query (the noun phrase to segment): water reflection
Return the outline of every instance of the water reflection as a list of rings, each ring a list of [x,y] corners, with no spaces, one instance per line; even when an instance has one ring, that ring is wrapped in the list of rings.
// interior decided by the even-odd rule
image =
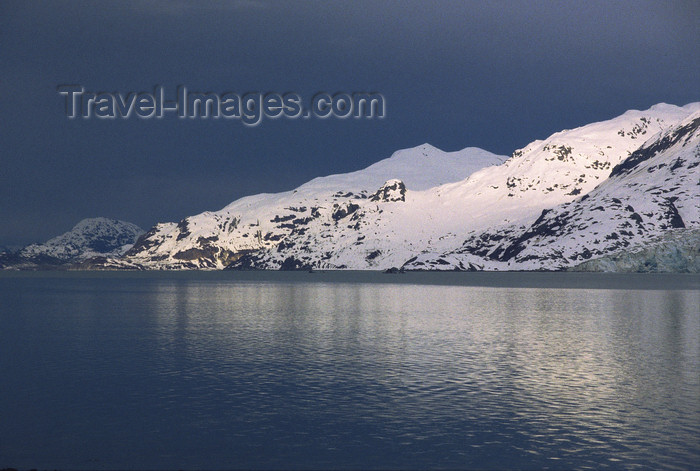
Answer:
[[[31,401],[8,387],[0,427],[0,466],[95,468],[339,468],[577,468],[688,467],[700,459],[700,320],[698,291],[664,291],[481,287],[349,282],[309,282],[299,278],[261,283],[220,279],[152,279],[105,284],[81,280],[81,289],[38,293],[31,305],[4,290],[0,292],[18,316],[0,318],[1,355],[13,348],[19,364],[1,371],[14,384],[36,385],[48,376],[63,387],[52,392],[30,385]],[[37,435],[30,429],[5,424],[22,424],[29,414],[35,427],[48,419],[55,433]]]

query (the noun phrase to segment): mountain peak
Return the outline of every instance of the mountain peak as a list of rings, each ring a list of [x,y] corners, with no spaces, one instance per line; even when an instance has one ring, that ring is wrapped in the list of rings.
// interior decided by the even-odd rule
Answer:
[[[133,225],[112,219],[92,218],[80,221],[72,230],[49,241],[22,249],[26,258],[43,264],[41,257],[79,262],[94,255],[123,258],[93,259],[85,263],[108,267],[188,269],[261,268],[383,269],[394,265],[417,269],[560,269],[623,248],[670,229],[699,227],[700,207],[697,202],[698,130],[700,103],[678,106],[661,103],[645,111],[631,111],[611,119],[556,133],[546,139],[534,141],[507,158],[473,147],[447,153],[427,143],[399,151],[367,168],[349,173],[316,178],[292,191],[243,197],[218,211],[207,211],[176,222],[158,224],[133,243],[142,230]]]
[[[444,152],[443,150],[436,147],[426,142],[416,147],[416,149],[419,149],[428,152]]]

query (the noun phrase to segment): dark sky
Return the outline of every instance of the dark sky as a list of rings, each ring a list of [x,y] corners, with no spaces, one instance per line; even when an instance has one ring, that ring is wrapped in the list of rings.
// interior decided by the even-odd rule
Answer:
[[[0,245],[14,245],[43,240],[66,230],[83,217],[106,216],[134,222],[146,228],[158,221],[174,221],[205,210],[215,210],[246,194],[288,190],[316,176],[360,169],[400,149],[428,142],[447,151],[475,145],[503,155],[556,131],[615,116],[631,108],[644,109],[658,102],[681,104],[700,100],[700,2],[654,2],[378,1],[302,1],[243,0],[227,2],[139,1],[96,2],[6,1],[0,2]],[[90,91],[149,92],[159,83],[173,94],[177,84],[199,91],[232,92],[296,92],[307,98],[320,91],[376,91],[386,96],[385,120],[293,119],[264,120],[258,127],[246,127],[236,120],[187,120],[168,115],[162,119],[68,120],[64,113],[64,99],[55,88],[62,84],[80,84]]]

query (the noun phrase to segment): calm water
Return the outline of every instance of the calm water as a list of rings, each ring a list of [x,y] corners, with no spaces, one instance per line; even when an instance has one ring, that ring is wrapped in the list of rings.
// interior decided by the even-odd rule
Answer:
[[[700,464],[700,279],[696,276],[616,276],[589,274],[417,274],[393,275],[358,273],[1,273],[0,278],[0,467],[93,469],[342,468],[648,468],[687,469]]]

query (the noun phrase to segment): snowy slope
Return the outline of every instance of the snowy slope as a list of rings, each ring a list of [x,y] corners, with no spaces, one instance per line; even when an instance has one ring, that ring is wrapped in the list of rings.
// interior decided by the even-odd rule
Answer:
[[[700,110],[700,102],[682,107],[664,104],[656,105],[645,111],[629,111],[618,117],[607,121],[591,124],[572,130],[558,132],[543,141],[536,141],[515,152],[510,160],[498,168],[484,170],[473,175],[468,180],[438,188],[438,195],[450,201],[456,201],[469,212],[467,231],[472,231],[490,227],[494,225],[528,221],[542,210],[574,199],[589,192],[607,178],[613,167],[620,163],[652,136],[674,125],[695,111]]]
[[[99,217],[85,219],[76,224],[71,230],[44,243],[26,246],[16,254],[24,263],[55,264],[80,261],[97,256],[121,256],[130,248],[139,236],[143,234],[143,230],[134,224],[113,219]]]
[[[458,249],[437,253],[423,253],[407,264],[406,269],[483,269],[504,270],[561,269],[618,251],[626,247],[642,244],[674,229],[700,227],[700,111],[696,111],[672,128],[658,133],[612,170],[610,177],[589,193],[574,200],[542,211],[532,224],[503,226],[472,232]]]
[[[475,172],[465,180],[421,191],[412,191],[408,184],[401,199],[392,201],[340,198],[331,203],[346,209],[344,218],[330,209],[301,226],[295,227],[292,234],[275,247],[266,251],[247,254],[233,265],[240,268],[326,268],[383,269],[393,266],[400,266],[407,260],[423,252],[423,259],[433,258],[435,262],[421,267],[433,269],[453,269],[460,266],[444,260],[443,254],[457,250],[469,234],[477,235],[499,226],[496,237],[505,235],[504,231],[516,231],[533,223],[543,210],[575,199],[606,179],[614,166],[624,160],[650,136],[677,124],[700,106],[696,104],[684,107],[657,105],[646,111],[631,111],[611,120],[557,133],[543,141],[537,141],[518,151],[504,164]],[[484,263],[477,256],[472,268],[483,267]],[[502,264],[491,264],[495,270]]]
[[[242,198],[215,212],[207,212],[186,218],[178,223],[165,223],[156,225],[136,243],[122,263],[152,268],[223,268],[245,254],[266,249],[277,249],[281,241],[302,235],[312,226],[318,231],[325,228],[324,224],[340,220],[342,211],[350,211],[359,202],[365,203],[388,179],[399,178],[410,188],[424,190],[444,183],[463,179],[478,169],[502,163],[506,158],[475,148],[469,148],[456,152],[444,152],[427,144],[399,151],[390,157],[362,170],[346,174],[317,178],[292,191],[275,194],[263,194]]]
[[[646,141],[655,142],[700,110],[700,102],[682,107],[660,104],[644,111],[631,110],[613,119],[557,133],[515,152],[509,160],[474,147],[448,154],[428,145],[396,152],[392,157],[358,172],[315,179],[290,192],[245,197],[216,212],[206,212],[175,223],[158,224],[145,234],[122,259],[109,261],[107,265],[153,269],[243,268],[282,269],[316,268],[327,269],[383,269],[410,261],[408,268],[451,269],[519,269],[560,268],[574,263],[566,256],[556,257],[545,248],[520,249],[521,239],[538,221],[543,211],[577,201],[607,180],[613,169],[634,154]],[[647,192],[656,185],[675,185],[675,174],[662,181],[662,173],[623,178],[626,182],[637,181],[617,193]],[[579,256],[587,255],[583,248],[599,243],[594,232],[578,241]],[[679,212],[692,211],[692,205],[678,203],[674,206]],[[674,152],[687,153],[687,149],[663,150],[668,159]],[[601,253],[615,248],[612,242],[597,250]],[[646,193],[636,205],[646,208]],[[528,247],[537,239],[528,235]],[[557,245],[549,239],[541,244]],[[499,256],[491,252],[500,248]]]

